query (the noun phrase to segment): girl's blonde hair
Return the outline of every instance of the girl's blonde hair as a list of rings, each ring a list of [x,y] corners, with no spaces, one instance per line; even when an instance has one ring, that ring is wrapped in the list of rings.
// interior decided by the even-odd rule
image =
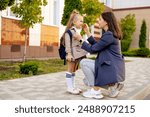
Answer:
[[[70,13],[70,17],[67,23],[66,28],[62,36],[63,38],[67,30],[71,28],[74,24],[73,22],[79,18],[77,17],[80,17],[81,16],[77,10],[73,10],[71,14]]]

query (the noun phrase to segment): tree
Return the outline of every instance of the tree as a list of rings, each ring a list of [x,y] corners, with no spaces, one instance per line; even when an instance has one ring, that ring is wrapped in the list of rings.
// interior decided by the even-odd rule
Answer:
[[[136,28],[136,24],[135,15],[133,14],[127,14],[129,15],[125,16],[125,18],[122,18],[120,23],[123,35],[123,38],[121,42],[121,47],[122,51],[127,51],[129,48],[130,44],[132,40],[132,36]]]
[[[65,3],[63,16],[61,22],[64,26],[66,25],[69,19],[71,12],[75,9],[79,11],[83,10],[82,9],[82,2],[79,0],[65,0]]]
[[[84,18],[84,22],[91,26],[92,25],[96,22],[97,19],[103,11],[104,9],[104,4],[99,2],[99,0],[82,0],[82,8],[83,8],[81,12],[83,13],[81,14],[86,14],[86,17]]]
[[[0,0],[0,11],[7,9],[5,8],[14,4],[15,0]]]
[[[27,34],[28,33],[27,30],[28,29],[31,27],[33,28],[34,24],[39,23],[41,23],[43,19],[43,17],[41,15],[41,7],[47,5],[47,1],[45,0],[20,0],[20,2],[13,5],[11,9],[14,14],[16,14],[16,18],[17,17],[21,18],[20,23],[23,28],[26,28],[25,42],[24,53],[23,57],[23,61],[25,61],[26,52],[27,40],[28,39]]]
[[[146,25],[146,21],[144,19],[142,22],[139,38],[139,47],[141,48],[145,48],[146,46],[146,29],[147,29]]]

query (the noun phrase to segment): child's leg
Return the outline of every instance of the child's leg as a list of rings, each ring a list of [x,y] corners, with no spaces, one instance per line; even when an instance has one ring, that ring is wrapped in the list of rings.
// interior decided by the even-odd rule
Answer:
[[[73,62],[68,62],[68,70],[66,74],[67,90],[67,91],[73,94],[79,94],[79,91],[75,89],[74,88],[74,69],[75,63]]]
[[[71,62],[68,62],[68,69],[66,75],[67,87],[70,88],[74,88],[73,84],[72,73],[74,73],[74,67],[75,63]]]
[[[77,60],[73,63],[75,63],[74,66],[72,76],[72,82],[75,88],[75,76],[76,74],[75,73],[78,69],[79,64],[79,60]]]

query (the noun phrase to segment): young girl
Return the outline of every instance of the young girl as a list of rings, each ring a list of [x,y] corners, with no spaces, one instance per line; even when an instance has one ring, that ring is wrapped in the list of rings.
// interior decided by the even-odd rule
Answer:
[[[121,49],[119,45],[119,41],[121,38],[121,32],[118,25],[115,17],[113,13],[111,12],[106,12],[102,13],[99,19],[99,28],[103,29],[105,31],[104,32],[100,40],[99,41],[95,41],[93,37],[90,33],[87,24],[85,28],[83,28],[85,32],[89,38],[88,39],[89,43],[82,41],[82,37],[79,35],[80,36],[76,36],[76,39],[82,43],[82,49],[83,49],[91,53],[96,52],[97,52],[97,55],[96,60],[83,59],[80,63],[81,67],[81,68],[87,79],[94,79],[94,86],[89,90],[83,93],[84,98],[85,97],[94,98],[103,98],[103,96],[100,87],[107,85],[109,86],[108,91],[109,89],[109,97],[116,97],[119,93],[121,89],[123,86],[123,84],[119,83],[125,80],[125,66],[124,59],[121,53]]]
[[[82,58],[85,58],[87,52],[82,49],[81,48],[81,43],[75,39],[74,40],[75,35],[80,35],[80,32],[82,28],[83,22],[83,17],[78,13],[74,10],[71,14],[64,33],[63,36],[65,40],[65,44],[67,56],[66,56],[68,67],[68,69],[66,73],[67,90],[67,92],[71,93],[72,94],[77,94],[81,93],[81,89],[77,88],[75,88],[74,83],[74,81],[75,73],[78,68],[79,63]],[[68,33],[66,33],[68,29],[69,30],[70,30],[72,34],[72,39],[70,39],[70,37]]]

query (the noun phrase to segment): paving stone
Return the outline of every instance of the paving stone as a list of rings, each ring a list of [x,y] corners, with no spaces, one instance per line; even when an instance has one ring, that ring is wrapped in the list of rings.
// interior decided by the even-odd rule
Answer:
[[[2,81],[0,81],[0,99],[3,100],[22,100],[26,99],[33,100],[87,100],[90,98],[85,98],[81,95],[72,95],[67,93],[66,90],[65,72],[57,72],[59,73],[55,73],[40,75],[29,77],[17,79]],[[126,78],[125,85],[123,89],[117,98],[110,98],[106,96],[103,100],[114,100],[121,99],[125,100],[129,99],[135,95],[138,91],[143,89],[143,86],[147,87],[150,82],[150,59],[148,58],[142,58],[126,57],[125,59],[130,61],[131,62],[126,62]],[[79,87],[85,91],[85,90],[89,88],[83,84],[83,80],[84,76],[83,72],[79,69],[76,74],[75,83],[76,81],[76,86]],[[139,99],[141,99],[140,96]]]

